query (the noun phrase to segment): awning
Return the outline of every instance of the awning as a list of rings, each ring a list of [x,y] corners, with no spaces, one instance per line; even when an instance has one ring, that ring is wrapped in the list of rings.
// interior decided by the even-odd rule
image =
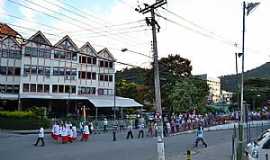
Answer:
[[[94,97],[89,97],[88,99],[94,106],[98,108],[107,107],[114,107],[114,103],[115,105],[115,107],[123,108],[136,107],[142,107],[143,105],[139,103],[132,99],[128,98],[121,97],[117,96],[115,98],[115,102],[114,100],[114,96],[96,96]]]
[[[116,96],[115,99],[115,103],[114,100],[114,96],[89,96],[91,97],[83,96],[71,95],[65,94],[61,95],[57,94],[34,94],[28,93],[30,94],[20,94],[20,98],[23,99],[43,99],[62,100],[87,100],[92,103],[95,107],[99,108],[106,107],[114,107],[114,102],[116,107],[120,108],[143,107],[143,105],[135,101],[134,99]],[[11,99],[16,100],[18,99],[18,95],[9,95],[3,94],[2,97],[0,93],[0,99]]]
[[[7,100],[18,100],[18,94],[4,94],[0,93],[0,99]]]

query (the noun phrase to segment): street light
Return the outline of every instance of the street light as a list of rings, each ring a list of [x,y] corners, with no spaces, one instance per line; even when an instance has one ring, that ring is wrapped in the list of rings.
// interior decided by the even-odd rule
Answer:
[[[149,56],[139,52],[131,50],[127,48],[122,48],[121,51],[123,52],[127,52],[127,51],[141,55],[145,57],[153,59],[152,58],[154,57]]]
[[[254,11],[256,7],[260,4],[259,2],[253,3],[248,3],[247,6],[245,1],[243,1],[243,22],[242,39],[242,64],[241,81],[241,112],[239,128],[239,136],[238,145],[237,160],[242,160],[243,150],[243,140],[244,134],[243,136],[244,117],[244,113],[243,96],[244,88],[243,90],[244,84],[244,65],[245,41],[245,19],[250,13]]]

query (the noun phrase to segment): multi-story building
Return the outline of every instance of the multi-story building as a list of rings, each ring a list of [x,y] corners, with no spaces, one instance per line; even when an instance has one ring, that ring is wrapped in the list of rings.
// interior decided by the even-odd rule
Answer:
[[[23,41],[19,41],[12,35],[3,36],[0,42],[1,46],[0,63],[0,101],[2,98],[2,106],[8,102],[18,103],[18,107],[29,107],[34,104],[43,105],[52,111],[52,107],[61,106],[65,108],[68,104],[77,108],[78,104],[87,104],[96,107],[111,107],[115,104],[120,107],[125,105],[135,107],[140,105],[131,99],[120,97],[114,97],[115,79],[115,59],[108,49],[105,48],[98,52],[87,42],[80,48],[75,44],[69,36],[65,36],[53,46],[40,30],[28,39]]]
[[[220,101],[221,94],[221,90],[220,79],[218,78],[214,78],[210,77],[206,74],[201,74],[203,75],[198,75],[194,76],[197,77],[203,80],[207,81],[207,82],[209,89],[208,102],[212,103],[216,103]]]

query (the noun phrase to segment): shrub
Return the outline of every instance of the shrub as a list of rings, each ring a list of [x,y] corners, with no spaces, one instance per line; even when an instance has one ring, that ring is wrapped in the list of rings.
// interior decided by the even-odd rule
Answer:
[[[49,120],[44,118],[40,118],[40,116],[36,115],[36,113],[32,111],[0,111],[0,128],[3,129],[22,130],[33,129],[37,129],[42,126],[47,129],[50,125],[50,121]]]
[[[31,111],[0,111],[0,117],[13,118],[31,118],[35,117],[35,114]]]
[[[20,119],[14,118],[0,117],[0,128],[3,129],[21,130],[38,129],[42,126],[42,127],[47,128],[50,126],[50,121],[47,119],[43,119],[25,118]]]

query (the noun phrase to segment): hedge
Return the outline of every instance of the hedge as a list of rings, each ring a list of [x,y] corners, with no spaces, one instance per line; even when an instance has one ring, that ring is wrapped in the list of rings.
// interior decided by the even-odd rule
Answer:
[[[39,118],[35,112],[31,111],[0,111],[0,128],[2,129],[21,130],[37,129],[41,127],[48,128],[50,125],[50,121],[47,119],[43,118]]]
[[[0,117],[13,118],[31,118],[35,117],[35,114],[31,111],[0,111]]]
[[[0,128],[3,129],[20,130],[28,130],[39,129],[42,125],[42,127],[47,128],[50,126],[50,121],[47,119],[28,118],[23,118],[17,119],[19,118],[14,118],[0,117]]]

